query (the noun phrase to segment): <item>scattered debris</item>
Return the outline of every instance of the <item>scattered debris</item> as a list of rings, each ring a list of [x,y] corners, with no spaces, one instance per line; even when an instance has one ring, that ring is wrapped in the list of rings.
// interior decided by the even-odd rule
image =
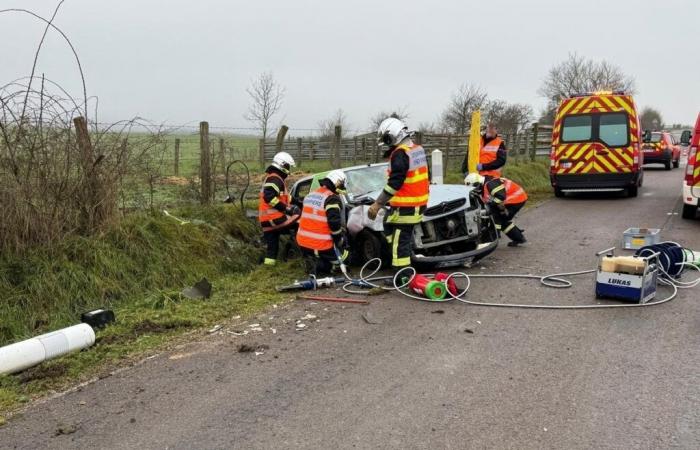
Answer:
[[[272,333],[272,334],[276,334],[277,332],[278,331],[274,328],[270,328],[270,329]]]
[[[307,325],[303,323],[297,323],[296,325],[297,331],[301,330],[307,327]]]
[[[209,332],[207,333],[211,333],[209,334],[215,333],[223,328],[223,326],[221,325],[215,325],[214,327],[207,331]]]
[[[252,344],[240,344],[236,350],[240,353],[250,353],[254,352],[257,354],[269,349],[269,345],[263,344],[254,343]]]
[[[68,435],[72,434],[76,432],[78,428],[77,426],[73,424],[67,425],[63,424],[59,424],[57,428],[54,433],[54,436],[67,435]]]
[[[430,312],[433,314],[443,314],[446,312],[443,310],[434,310]]]
[[[248,330],[243,330],[242,332],[234,331],[227,331],[227,333],[237,336],[244,336],[248,334]]]
[[[263,328],[259,326],[255,327],[252,327],[250,331],[258,332],[262,332],[263,330]]]
[[[86,402],[85,401],[81,401],[77,404],[80,406],[85,406],[86,404]]]
[[[474,334],[474,331],[473,330],[469,328],[465,328],[464,331],[466,333],[470,334]]]
[[[260,324],[259,323],[255,323],[248,326],[252,328],[259,327],[260,327]]]
[[[191,287],[186,288],[182,291],[182,295],[189,299],[193,300],[202,299],[207,299],[211,297],[212,287],[211,283],[205,278],[203,278]]]
[[[476,322],[477,324],[481,324],[482,322],[478,320]]]
[[[89,325],[93,328],[98,328],[100,329],[105,327],[109,324],[115,322],[115,313],[111,310],[99,309],[97,310],[90,311],[81,314],[81,322]]]
[[[376,319],[369,311],[366,311],[361,314],[361,316],[367,324],[382,324],[381,320]]]
[[[300,319],[301,320],[312,320],[317,319],[317,316],[313,314],[307,313],[305,316]]]

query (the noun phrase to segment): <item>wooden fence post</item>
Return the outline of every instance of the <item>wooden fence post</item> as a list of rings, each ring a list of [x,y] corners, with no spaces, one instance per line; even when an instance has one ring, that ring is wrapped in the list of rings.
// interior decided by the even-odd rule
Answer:
[[[265,166],[265,139],[260,139],[259,142],[259,157],[260,171],[264,170]]]
[[[303,158],[302,152],[303,148],[302,143],[302,138],[300,137],[296,139],[297,147],[297,157],[296,162],[298,167],[301,167]]]
[[[224,138],[219,138],[219,157],[222,164],[225,168],[226,163],[225,146],[225,142]]]
[[[445,167],[449,167],[450,153],[451,141],[451,137],[449,134],[447,137],[444,154],[445,162]]]
[[[92,231],[99,222],[102,215],[99,198],[99,182],[97,174],[97,166],[99,161],[95,161],[93,147],[91,143],[86,119],[83,117],[77,117],[73,120],[75,128],[77,145],[80,151],[80,160],[85,181],[81,194],[82,205],[81,206],[81,224],[83,231],[88,232]]]
[[[333,155],[331,159],[332,161],[332,167],[336,169],[340,167],[341,163],[340,160],[340,150],[342,135],[342,127],[339,125],[335,125],[334,136]]]
[[[357,164],[358,144],[358,139],[356,135],[353,139],[353,155],[352,157],[353,165],[355,165]]]
[[[174,174],[175,176],[179,176],[179,171],[180,149],[180,139],[176,137],[175,141],[174,158]]]
[[[211,189],[211,157],[209,137],[209,123],[203,120],[200,124],[200,173],[201,195],[200,202],[204,205],[210,204],[212,194]]]
[[[370,162],[368,158],[367,151],[367,146],[366,137],[361,138],[362,158],[363,162]]]
[[[532,147],[530,157],[531,161],[535,161],[537,152],[538,142],[539,127],[538,123],[534,123],[532,126],[533,137],[532,138]]]

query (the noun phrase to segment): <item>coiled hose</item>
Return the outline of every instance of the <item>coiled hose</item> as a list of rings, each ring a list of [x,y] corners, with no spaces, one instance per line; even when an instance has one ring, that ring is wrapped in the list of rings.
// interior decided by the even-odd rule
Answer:
[[[700,285],[700,276],[689,282],[679,281],[680,274],[688,267],[700,271],[698,267],[686,259],[687,255],[682,246],[674,242],[665,242],[654,246],[644,247],[637,252],[637,256],[648,256],[658,251],[661,276],[657,279],[659,283],[668,286],[672,289],[671,295],[660,300],[644,303],[598,304],[584,305],[550,305],[483,302],[469,300],[465,297],[471,286],[471,280],[478,278],[501,279],[520,279],[537,280],[546,287],[557,289],[565,289],[573,286],[573,282],[567,278],[594,273],[597,269],[584,270],[544,275],[520,274],[467,274],[463,272],[452,272],[443,282],[447,285],[451,279],[464,279],[467,285],[459,292],[455,294],[447,290],[447,297],[441,300],[432,300],[416,295],[405,289],[417,274],[415,269],[408,267],[400,270],[392,276],[375,276],[381,267],[381,260],[377,257],[362,265],[359,279],[350,279],[341,287],[346,293],[366,295],[369,291],[352,289],[353,286],[364,286],[397,292],[407,297],[421,301],[434,302],[446,302],[454,300],[471,305],[512,308],[541,309],[584,309],[629,308],[659,305],[673,300],[677,295],[679,289],[687,289]],[[393,287],[380,286],[375,283],[391,279]],[[366,276],[365,271],[373,265],[377,266]],[[424,274],[429,277],[435,274]]]

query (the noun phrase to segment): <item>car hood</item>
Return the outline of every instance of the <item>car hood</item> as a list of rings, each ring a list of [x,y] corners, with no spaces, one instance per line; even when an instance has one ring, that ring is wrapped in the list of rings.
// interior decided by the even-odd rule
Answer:
[[[427,207],[429,208],[440,205],[442,203],[452,201],[458,199],[467,199],[466,207],[469,205],[469,194],[472,188],[469,188],[463,185],[451,184],[444,184],[442,185],[430,185],[430,194]],[[362,196],[364,198],[371,198],[372,200],[376,200],[381,192],[382,191],[375,191]]]

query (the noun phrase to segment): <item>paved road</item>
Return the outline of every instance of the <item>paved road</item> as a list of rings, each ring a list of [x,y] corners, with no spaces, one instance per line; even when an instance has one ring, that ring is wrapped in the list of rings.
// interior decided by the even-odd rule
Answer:
[[[54,400],[35,406],[0,430],[0,448],[183,448],[650,448],[698,448],[700,444],[700,305],[698,293],[685,291],[677,300],[656,308],[583,311],[545,311],[477,307],[456,303],[436,305],[387,296],[375,298],[370,306],[296,305],[271,310],[258,319],[265,331],[240,338],[229,334],[210,336]],[[475,272],[552,272],[595,267],[594,252],[617,244],[626,226],[662,227],[664,236],[700,250],[700,222],[689,222],[669,213],[679,211],[681,171],[648,171],[639,199],[574,198],[553,200],[524,213],[520,221],[531,241],[527,248],[513,249],[503,246]],[[588,304],[593,302],[592,278],[582,277],[573,289],[558,292],[520,281],[502,283],[476,281],[469,295],[475,299]],[[240,342],[267,344],[270,348],[260,355],[235,351]],[[309,322],[305,331],[295,331],[295,321],[309,311],[321,320]],[[72,434],[54,436],[59,423],[75,428]],[[363,320],[361,312],[369,313],[374,325]]]

